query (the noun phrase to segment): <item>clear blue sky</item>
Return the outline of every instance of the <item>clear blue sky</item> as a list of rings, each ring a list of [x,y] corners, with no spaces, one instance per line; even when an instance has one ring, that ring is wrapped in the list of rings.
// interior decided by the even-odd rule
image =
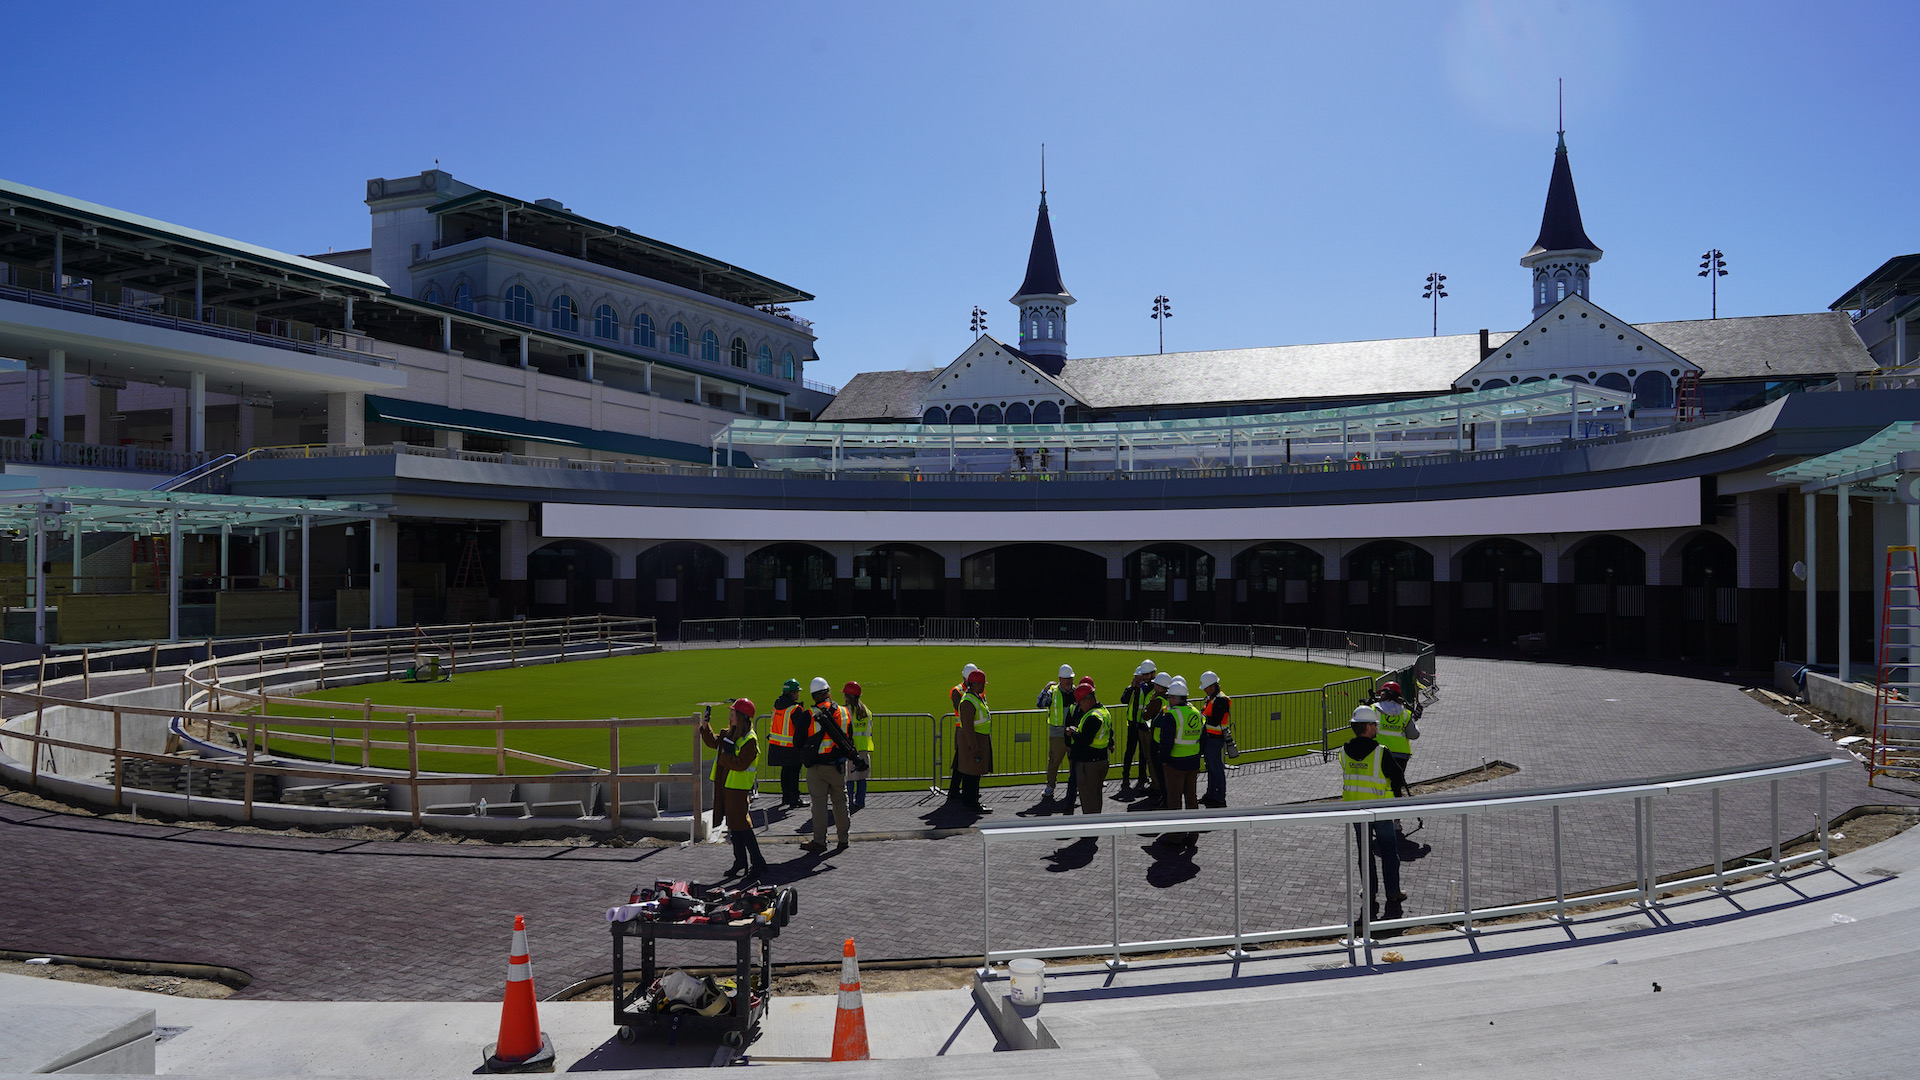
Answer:
[[[839,383],[858,370],[941,364],[963,348],[974,303],[1008,337],[1033,221],[1042,140],[1064,281],[1077,297],[1068,334],[1075,356],[1154,351],[1151,297],[1171,295],[1170,351],[1427,334],[1431,317],[1419,285],[1431,269],[1449,274],[1441,332],[1516,328],[1529,314],[1527,274],[1516,263],[1536,235],[1554,147],[1554,78],[1567,78],[1567,138],[1588,232],[1607,252],[1595,272],[1595,302],[1634,322],[1707,316],[1697,255],[1713,245],[1728,253],[1721,314],[1817,311],[1888,256],[1920,248],[1901,210],[1920,144],[1902,128],[1918,8],[1896,5],[1531,3],[897,4],[13,4],[8,13],[10,107],[0,126],[0,176],[297,253],[366,245],[365,179],[442,167],[468,182],[529,198],[557,196],[575,210],[743,265],[811,291],[822,361],[810,374]]]

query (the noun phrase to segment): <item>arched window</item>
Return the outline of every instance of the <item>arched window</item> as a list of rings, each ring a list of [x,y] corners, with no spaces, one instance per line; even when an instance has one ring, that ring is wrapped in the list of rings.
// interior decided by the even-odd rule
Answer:
[[[969,406],[962,405],[953,407],[950,414],[950,422],[955,425],[972,425],[977,422],[973,411]]]
[[[1032,423],[1031,408],[1025,402],[1014,402],[1007,407],[1005,422],[1009,424],[1023,425]]]
[[[1665,373],[1657,371],[1644,371],[1634,379],[1633,386],[1636,408],[1651,409],[1670,408],[1673,404],[1673,386],[1671,380]]]
[[[437,305],[444,303],[441,291],[437,284],[430,284],[422,298],[423,302]]]
[[[524,286],[516,285],[510,288],[503,297],[503,316],[506,320],[529,324],[534,321],[532,295]]]
[[[1570,383],[1587,384],[1588,380],[1584,377],[1576,374],[1565,375],[1565,381]]]
[[[1542,382],[1544,381],[1540,376],[1531,376],[1521,380],[1518,385],[1524,385]]]
[[[475,308],[472,289],[464,280],[456,288],[454,296],[454,305],[457,309],[468,312],[473,312]]]
[[[689,354],[690,341],[688,331],[683,323],[676,321],[671,324],[669,331],[669,350],[675,354],[685,356]]]
[[[742,369],[747,368],[749,355],[747,346],[743,338],[737,337],[732,340],[729,350],[731,366]]]
[[[1061,422],[1061,416],[1059,407],[1054,401],[1043,400],[1033,407],[1033,424],[1057,424]]]
[[[701,339],[701,358],[707,362],[716,363],[720,362],[720,349],[718,336],[711,330],[705,330]]]
[[[772,376],[774,367],[772,353],[770,347],[763,345],[758,352],[757,363],[758,374]]]
[[[1566,297],[1567,291],[1567,282],[1564,277],[1556,281],[1556,300],[1562,300]]]
[[[1039,334],[1040,323],[1038,319],[1031,320],[1031,328],[1028,337],[1038,340]]]
[[[1609,372],[1599,376],[1594,385],[1601,387],[1621,391],[1631,391],[1632,387],[1626,376],[1618,372]]]
[[[596,338],[617,341],[619,334],[619,321],[612,307],[604,304],[596,308],[593,321],[593,333]]]
[[[642,313],[636,316],[634,327],[634,341],[637,346],[648,348],[657,348],[656,326],[650,315]]]
[[[1506,387],[1509,383],[1503,379],[1492,379],[1484,383],[1480,388],[1482,390],[1489,390]]]
[[[552,328],[557,331],[577,334],[579,330],[579,317],[577,303],[568,295],[563,293],[555,296],[551,306]]]
[[[1046,322],[1046,328],[1047,336],[1050,340],[1054,337],[1055,329],[1055,321],[1049,318]]]
[[[982,425],[999,425],[1004,422],[1002,410],[998,405],[989,403],[980,408],[978,416],[978,423]]]
[[[936,406],[926,410],[922,420],[923,425],[932,426],[944,425],[948,422],[945,410]]]
[[[796,378],[796,363],[792,353],[788,351],[783,351],[781,372],[784,379],[793,382]]]

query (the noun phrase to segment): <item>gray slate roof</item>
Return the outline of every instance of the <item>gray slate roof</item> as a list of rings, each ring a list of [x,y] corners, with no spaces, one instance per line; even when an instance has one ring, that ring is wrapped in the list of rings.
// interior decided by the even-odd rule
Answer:
[[[1094,410],[1245,402],[1322,401],[1345,398],[1388,398],[1443,394],[1480,359],[1477,334],[1471,334],[1067,360],[1059,381]],[[1698,365],[1707,379],[1759,378],[1871,370],[1875,365],[1844,312],[1817,313],[1638,324],[1637,328]],[[934,372],[888,371],[858,374],[820,416],[823,421],[910,420],[919,418],[917,404]],[[1501,346],[1514,332],[1490,334],[1490,345]]]

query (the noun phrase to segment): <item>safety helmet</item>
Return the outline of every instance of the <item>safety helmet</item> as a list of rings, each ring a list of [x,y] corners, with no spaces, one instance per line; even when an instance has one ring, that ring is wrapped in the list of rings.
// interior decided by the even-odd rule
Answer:
[[[961,677],[963,682],[975,672],[979,669],[973,663],[966,663],[961,670]]]
[[[1096,690],[1091,680],[1083,680],[1075,689],[1074,694],[1076,701],[1089,699],[1096,697]]]
[[[1202,673],[1199,682],[1200,687],[1204,690],[1209,687],[1219,686],[1219,676],[1214,672],[1210,670]]]
[[[843,688],[843,693],[847,696],[860,696],[863,690],[857,681],[849,681]]]
[[[1171,680],[1167,687],[1168,696],[1178,696],[1183,698],[1188,696],[1188,687],[1184,677],[1175,676]]]
[[[782,688],[783,692],[796,693],[800,690],[800,684],[798,680],[790,678],[783,683]]]
[[[1070,665],[1062,664],[1058,671],[1058,677],[1062,679],[1071,679],[1075,677],[1075,673]]]
[[[986,685],[986,674],[982,669],[975,668],[967,674],[965,682],[968,687],[978,687]]]
[[[1138,669],[1139,673],[1150,674],[1154,674],[1158,670],[1154,662],[1150,659],[1145,659]]]
[[[830,692],[830,685],[824,677],[815,677],[812,681],[809,688],[811,693],[816,694],[826,693]]]
[[[1402,694],[1402,689],[1400,685],[1397,681],[1388,681],[1380,687],[1380,696],[1398,700]]]
[[[1172,681],[1172,676],[1166,672],[1157,672],[1152,681],[1154,685],[1164,689],[1168,687]]]
[[[1350,720],[1350,724],[1377,724],[1380,719],[1379,713],[1370,705],[1360,705],[1354,711]]]
[[[756,711],[755,703],[750,699],[742,697],[735,699],[732,703],[732,710],[750,717],[754,715]]]

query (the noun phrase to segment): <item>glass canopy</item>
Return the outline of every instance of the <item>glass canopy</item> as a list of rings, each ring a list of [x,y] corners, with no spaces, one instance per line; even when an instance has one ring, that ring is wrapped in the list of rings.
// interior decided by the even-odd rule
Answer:
[[[37,523],[48,530],[75,529],[86,532],[129,532],[163,536],[176,524],[182,532],[217,530],[223,526],[272,528],[301,526],[303,517],[313,526],[387,517],[386,508],[353,502],[87,487],[51,487],[0,492],[0,530],[32,530]]]
[[[1860,443],[1774,471],[1770,475],[1781,482],[1799,484],[1803,493],[1827,490],[1844,484],[1860,490],[1893,491],[1900,472],[1920,470],[1920,421],[1901,421],[1891,425]]]

